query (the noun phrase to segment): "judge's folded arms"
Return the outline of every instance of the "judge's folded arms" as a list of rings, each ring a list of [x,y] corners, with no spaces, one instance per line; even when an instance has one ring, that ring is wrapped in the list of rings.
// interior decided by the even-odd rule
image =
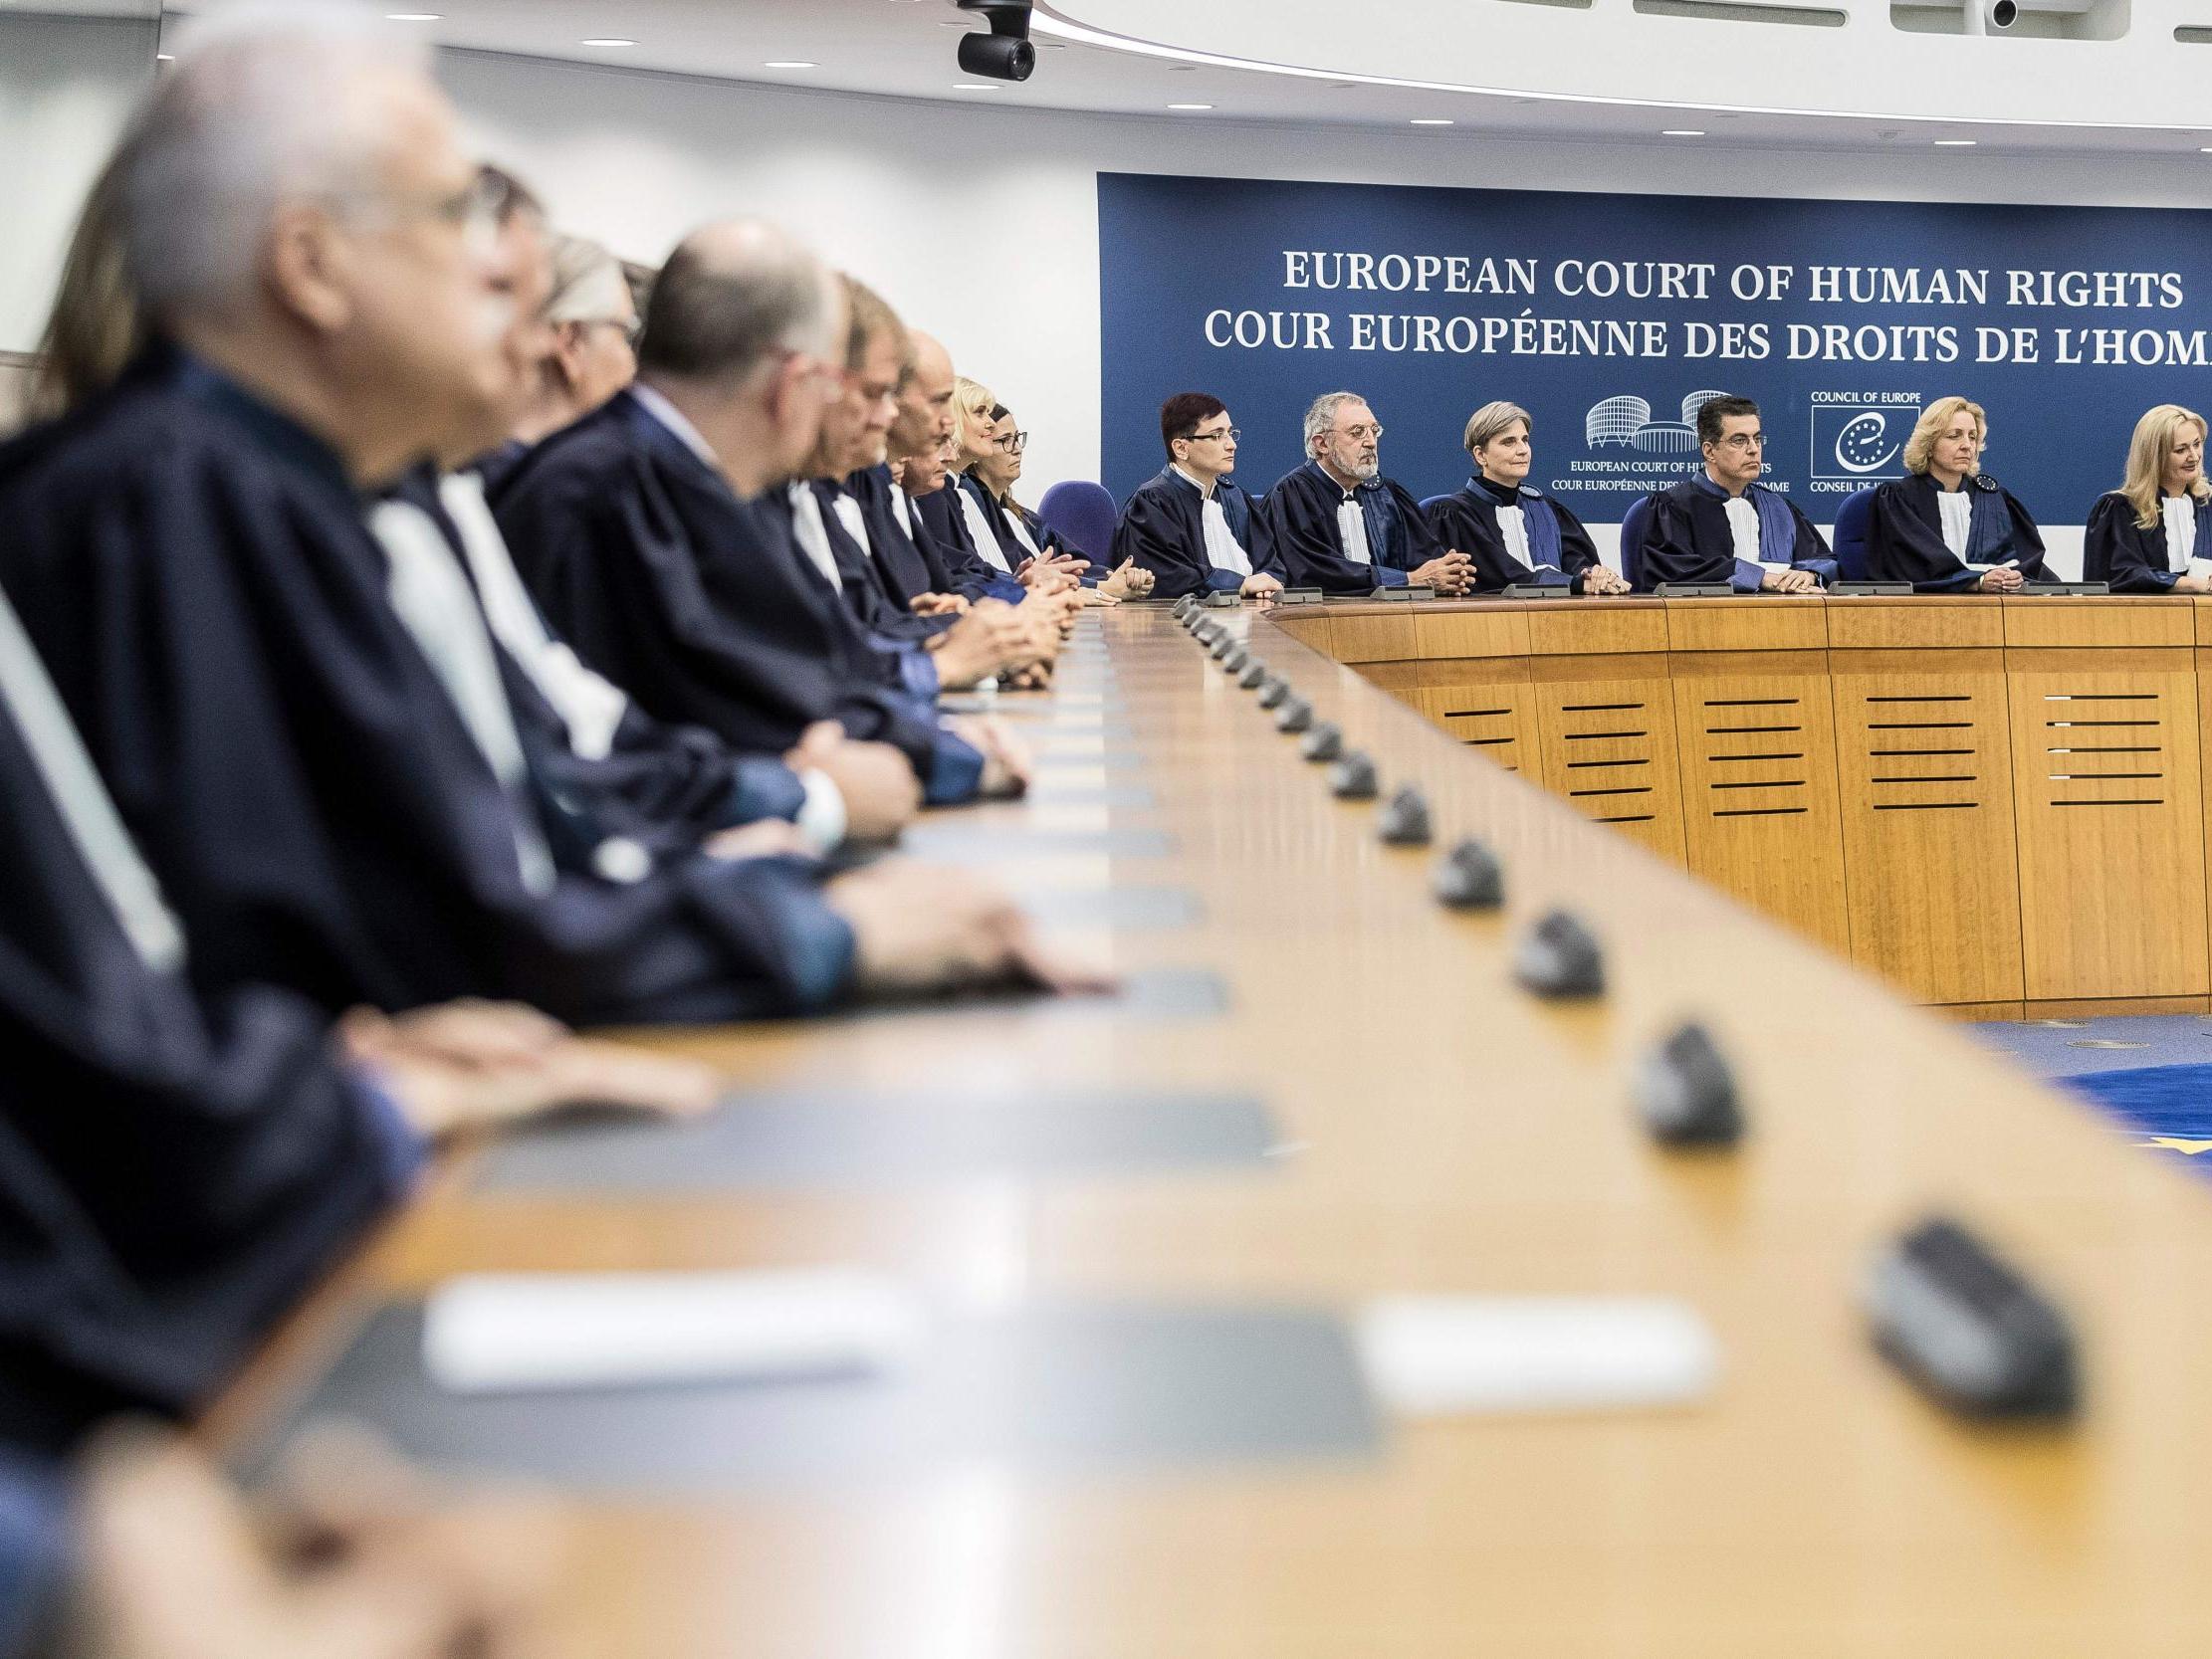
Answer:
[[[1439,540],[1409,491],[1381,474],[1379,449],[1384,428],[1364,398],[1342,390],[1318,397],[1306,412],[1302,428],[1307,462],[1274,484],[1260,510],[1290,585],[1313,585],[1330,592],[1365,594],[1378,587],[1427,587],[1453,597],[1467,590],[1472,575],[1467,555]]]
[[[2205,420],[2198,414],[2174,404],[2154,406],[2139,419],[2130,444],[2123,487],[2101,498],[2090,514],[2085,537],[2084,576],[2121,593],[2204,593],[2212,590],[2212,489],[2204,475]]]
[[[68,415],[0,448],[0,518],[23,528],[0,549],[0,577],[127,830],[191,939],[196,983],[277,985],[333,1014],[358,1004],[394,1012],[469,996],[529,1002],[569,1023],[702,1023],[822,1010],[872,987],[911,988],[933,971],[1089,982],[1043,955],[996,891],[893,862],[847,885],[804,857],[718,859],[640,819],[635,798],[576,783],[574,743],[556,743],[455,544],[442,533],[371,533],[360,503],[449,446],[513,382],[522,280],[496,195],[458,149],[454,114],[419,61],[315,7],[224,29],[149,94],[89,204],[76,269],[113,276],[63,296],[125,327],[57,327],[57,336],[137,339],[137,352]],[[914,697],[792,542],[779,490],[815,445],[844,342],[845,298],[812,256],[767,226],[730,226],[686,244],[657,288],[646,340],[697,373],[668,375],[659,413],[627,392],[524,458],[508,485],[533,511],[501,526],[543,612],[550,596],[596,631],[574,654],[658,721],[704,724],[735,752],[780,759],[821,721],[896,747],[932,800],[1020,784],[1026,756],[988,723],[955,729]],[[278,90],[315,77],[330,84],[312,106]],[[331,130],[289,134],[313,108]],[[624,670],[654,675],[655,708]]]
[[[1810,593],[1834,579],[1835,561],[1816,527],[1784,495],[1757,482],[1763,470],[1766,439],[1757,404],[1745,398],[1724,395],[1704,402],[1694,424],[1704,466],[1700,474],[1653,497],[1653,512],[1643,550],[1640,584],[1646,591],[1662,584],[1727,584],[1739,592]]]
[[[2026,508],[1979,468],[1988,433],[1984,409],[1961,396],[1935,399],[1920,416],[1902,454],[1906,476],[1878,486],[1872,502],[1868,531],[1868,565],[1875,580],[1910,583],[1918,592],[2018,592],[2026,582],[2050,582],[2058,579],[2045,567],[2041,532]]]

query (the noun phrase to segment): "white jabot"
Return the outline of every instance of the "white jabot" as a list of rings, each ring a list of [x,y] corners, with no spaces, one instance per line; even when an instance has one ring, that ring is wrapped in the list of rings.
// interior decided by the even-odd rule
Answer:
[[[893,492],[898,511],[903,518],[910,538],[919,542],[924,533],[923,526],[916,498],[908,495],[903,488],[895,486]]]
[[[832,499],[831,507],[844,530],[861,549],[874,557],[874,550],[861,505],[850,493],[840,490]]]
[[[1525,511],[1517,505],[1496,507],[1496,516],[1501,539],[1508,553],[1524,567],[1533,568],[1532,554],[1527,531]]]
[[[1372,552],[1368,538],[1364,513],[1355,497],[1347,496],[1338,504],[1336,517],[1342,554],[1348,560],[1362,564],[1372,564]]]
[[[973,542],[979,555],[995,568],[1010,575],[1011,570],[995,532],[973,494],[960,485],[957,479],[948,479],[946,488],[953,490],[964,516]]]
[[[842,580],[820,512],[819,500],[810,486],[802,482],[794,482],[787,487],[787,495],[792,507],[794,533],[802,550],[832,588],[842,593]]]
[[[1205,553],[1211,566],[1246,576],[1253,572],[1247,556],[1228,525],[1216,488],[1203,484],[1182,468],[1171,464],[1171,470],[1199,490],[1203,498],[1202,520]]]
[[[535,893],[551,892],[556,873],[539,826],[528,812],[528,767],[479,601],[442,531],[422,510],[401,502],[385,502],[369,514],[369,527],[385,553],[389,572],[387,599],[429,663],[489,766],[509,796],[521,868],[526,885]]]
[[[2167,551],[2167,568],[2173,572],[2202,575],[2212,571],[2212,561],[2194,558],[2197,505],[2192,497],[2185,494],[2164,498],[2162,506]]]
[[[133,843],[60,696],[10,601],[0,592],[0,701],[7,706],[72,839],[140,959],[156,971],[173,972],[183,966],[186,954],[183,932]]]
[[[1725,499],[1723,506],[1732,538],[1733,556],[1739,560],[1755,564],[1767,570],[1788,569],[1789,560],[1773,561],[1762,557],[1757,509],[1746,493]]]
[[[511,553],[485,500],[482,479],[474,473],[449,476],[440,483],[441,504],[461,534],[463,551],[492,632],[565,723],[571,749],[582,758],[601,759],[610,752],[616,732],[630,706],[626,693],[583,664],[568,646],[553,638],[514,566]]]
[[[1970,493],[1963,489],[1955,492],[1938,489],[1936,497],[1940,516],[1942,536],[1947,549],[1963,563],[1967,563],[1966,554],[1970,541],[1972,505]]]
[[[999,511],[1010,531],[1033,558],[1043,555],[1019,515],[1002,506]]]

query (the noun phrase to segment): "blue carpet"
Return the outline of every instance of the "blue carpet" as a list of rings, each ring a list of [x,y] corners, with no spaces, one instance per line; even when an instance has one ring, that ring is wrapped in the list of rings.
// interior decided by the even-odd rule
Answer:
[[[2196,1015],[2110,1017],[2081,1022],[1990,1023],[1969,1027],[1975,1036],[2032,1072],[2098,1109],[2134,1144],[2186,1161],[2212,1178],[2212,1020]]]

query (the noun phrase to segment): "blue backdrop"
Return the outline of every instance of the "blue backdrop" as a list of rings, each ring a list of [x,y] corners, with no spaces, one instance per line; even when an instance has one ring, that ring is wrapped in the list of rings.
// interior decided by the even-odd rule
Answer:
[[[1533,411],[1536,482],[1594,520],[1616,522],[1636,496],[1698,465],[1688,424],[1701,397],[1726,390],[1758,399],[1769,438],[1767,478],[1823,522],[1851,491],[1899,473],[1899,449],[1924,401],[1960,392],[1988,408],[1992,435],[1984,466],[2048,522],[2081,524],[2097,495],[2119,485],[2132,424],[2153,403],[2212,406],[2212,212],[1773,200],[1305,184],[1101,173],[1099,182],[1105,483],[1122,499],[1163,465],[1157,408],[1174,391],[1204,389],[1223,398],[1244,435],[1237,480],[1257,495],[1302,459],[1299,419],[1311,397],[1340,387],[1367,395],[1385,426],[1384,468],[1423,497],[1457,487],[1468,471],[1458,438],[1476,405],[1505,397]]]

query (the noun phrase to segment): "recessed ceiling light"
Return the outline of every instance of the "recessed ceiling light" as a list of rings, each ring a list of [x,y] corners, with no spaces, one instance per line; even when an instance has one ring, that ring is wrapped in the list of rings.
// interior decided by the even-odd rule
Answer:
[[[1189,111],[1201,111],[1214,109],[1216,106],[1210,104],[1198,103],[1175,103],[1167,106],[1170,110]]]
[[[817,63],[809,61],[787,60],[773,60],[764,62],[764,67],[774,70],[787,70],[792,71],[807,70],[819,67]]]
[[[156,54],[156,62],[174,62],[174,55],[165,53]]]
[[[1662,129],[1659,135],[1673,137],[1700,137],[1705,135],[1704,129]]]
[[[409,13],[396,13],[384,14],[387,21],[428,22],[441,20],[442,14],[413,12]]]
[[[1432,117],[1413,118],[1411,124],[1419,126],[1447,126],[1455,124],[1453,118]]]
[[[636,40],[623,38],[599,37],[582,40],[579,44],[586,48],[608,49],[633,47],[638,44]]]
[[[1971,147],[1977,144],[1977,140],[1969,138],[1940,138],[1932,141],[1936,147]]]
[[[962,83],[955,84],[952,90],[967,92],[995,92],[1004,90],[1004,84],[996,83]]]
[[[2212,146],[2201,146],[2199,152],[2200,153],[2212,154]]]

